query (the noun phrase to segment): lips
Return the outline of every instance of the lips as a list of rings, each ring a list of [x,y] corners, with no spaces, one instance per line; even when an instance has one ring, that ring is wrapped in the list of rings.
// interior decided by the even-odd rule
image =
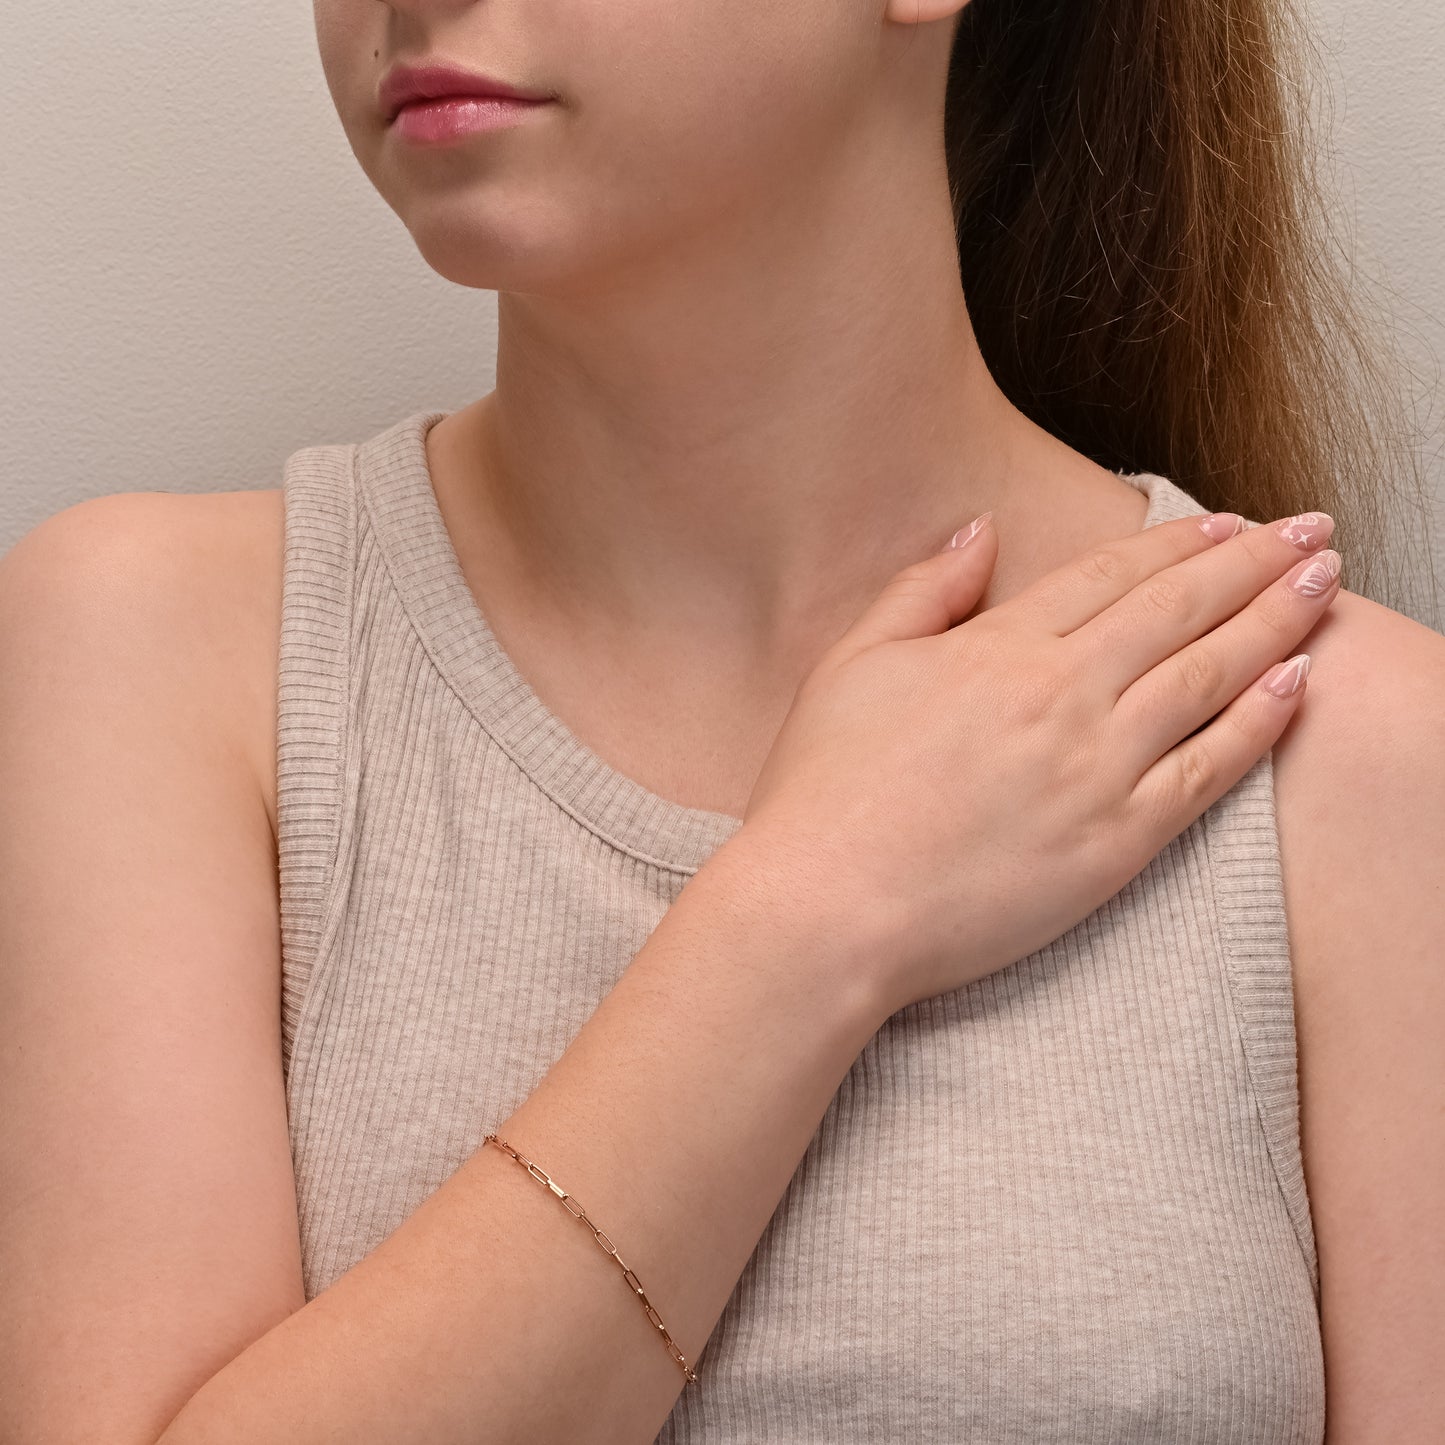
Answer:
[[[378,90],[377,104],[386,122],[390,124],[403,107],[417,102],[457,97],[477,99],[491,97],[536,102],[556,99],[551,93],[523,88],[477,72],[471,72],[448,64],[432,62],[415,66],[397,64],[383,79]]]

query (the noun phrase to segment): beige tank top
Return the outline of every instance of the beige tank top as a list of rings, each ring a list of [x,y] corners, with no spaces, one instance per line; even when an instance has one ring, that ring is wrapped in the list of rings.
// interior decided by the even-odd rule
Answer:
[[[1293,994],[1269,755],[1113,897],[1059,939],[983,979],[894,1013],[859,1055],[830,1105],[658,1440],[712,1445],[963,1441],[1002,1445],[1323,1441],[1324,1386],[1316,1255],[1300,1155]],[[378,1245],[526,1098],[602,1000],[692,874],[740,824],[666,800],[605,764],[548,712],[495,639],[462,575],[431,486],[423,438],[445,411],[411,414],[363,443],[306,447],[284,463],[285,563],[279,692],[278,789],[286,1085],[308,1300]],[[1166,478],[1125,476],[1150,499],[1144,526],[1207,510]]]

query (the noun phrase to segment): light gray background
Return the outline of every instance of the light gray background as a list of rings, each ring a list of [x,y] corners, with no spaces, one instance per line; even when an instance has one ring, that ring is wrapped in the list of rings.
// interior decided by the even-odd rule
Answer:
[[[431,273],[352,157],[324,87],[308,6],[266,8],[157,4],[141,7],[20,7],[7,18],[7,84],[0,98],[0,190],[5,210],[0,235],[0,425],[8,445],[0,490],[0,553],[47,515],[95,494],[140,490],[204,491],[277,487],[285,455],[305,445],[364,439],[414,409],[460,407],[493,387],[495,294],[461,289]],[[1445,350],[1445,84],[1445,9],[1426,5],[1366,7],[1335,0],[1307,0],[1321,41],[1325,158],[1359,271],[1384,282],[1414,372],[1438,517],[1439,566],[1445,572],[1445,404],[1439,373]]]

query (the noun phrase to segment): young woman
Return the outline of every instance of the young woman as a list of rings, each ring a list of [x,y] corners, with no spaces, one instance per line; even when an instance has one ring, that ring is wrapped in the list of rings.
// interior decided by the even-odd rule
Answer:
[[[1285,51],[1262,0],[1070,7],[996,0],[565,0],[485,6],[317,0],[323,68],[356,158],[441,276],[500,294],[496,389],[458,412],[412,411],[360,443],[298,451],[273,492],[105,497],[49,518],[0,564],[0,1086],[0,1438],[119,1442],[882,1441],[1407,1441],[1445,1434],[1444,1069],[1444,640],[1339,580],[1382,563],[1370,531],[1386,479],[1361,448],[1360,380],[1337,368],[1337,297],[1310,247],[1308,191],[1278,87]],[[469,72],[443,100],[433,61]]]

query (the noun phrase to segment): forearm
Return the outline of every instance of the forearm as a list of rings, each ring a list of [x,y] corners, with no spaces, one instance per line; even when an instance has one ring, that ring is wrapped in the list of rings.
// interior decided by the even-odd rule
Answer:
[[[690,1364],[705,1374],[703,1347],[845,1073],[886,1015],[859,969],[833,955],[822,929],[794,923],[766,889],[743,885],[727,845],[688,885],[611,991],[531,1095],[494,1132],[549,1173],[615,1244]],[[550,1191],[501,1150],[482,1146],[377,1248],[211,1378],[170,1423],[160,1445],[299,1445],[343,1439],[349,1442],[613,1441],[636,1445],[653,1440],[686,1382],[616,1263]]]

